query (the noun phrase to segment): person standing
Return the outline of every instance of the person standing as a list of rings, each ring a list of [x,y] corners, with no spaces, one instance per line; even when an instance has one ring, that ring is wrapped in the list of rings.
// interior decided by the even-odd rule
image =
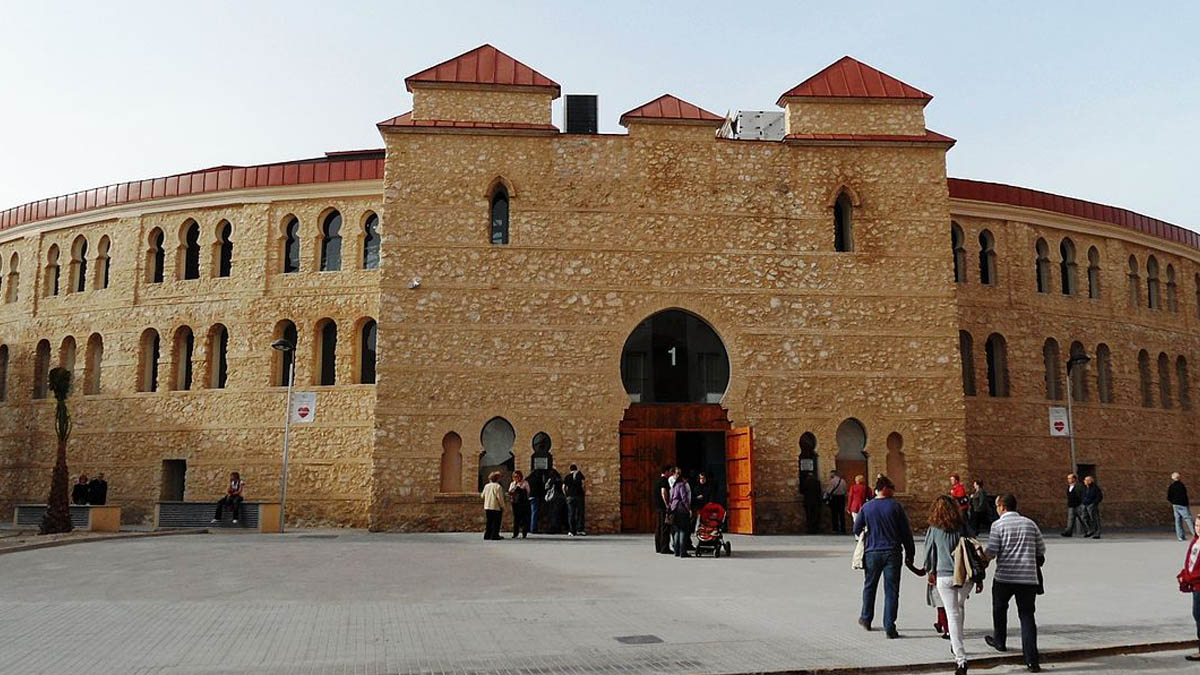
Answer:
[[[865,483],[865,477],[860,474],[854,477],[854,484],[848,489],[847,511],[850,515],[851,527],[863,505],[872,498],[873,494],[871,490]]]
[[[955,502],[960,511],[960,516],[964,523],[968,523],[968,512],[970,505],[970,500],[965,486],[962,482],[959,474],[955,473],[950,475],[951,486],[949,495]]]
[[[984,489],[983,482],[977,479],[973,481],[973,491],[970,497],[969,524],[971,531],[978,533],[988,528],[994,519],[993,511],[994,507],[994,500],[990,499]]]
[[[232,523],[236,525],[239,521],[245,483],[240,477],[239,472],[235,471],[230,474],[229,485],[227,489],[227,494],[218,501],[214,517],[210,523],[216,524],[222,520],[224,508],[229,507],[232,511]]]
[[[544,501],[545,497],[545,486],[544,479],[545,471],[541,470],[532,470],[526,481],[529,485],[529,498],[530,514],[529,533],[534,534],[539,534],[539,516],[541,505]]]
[[[547,514],[546,519],[549,534],[560,534],[564,531],[563,524],[565,519],[563,513],[565,509],[562,488],[562,478],[556,469],[551,468],[543,474],[545,478],[544,483],[544,500],[542,506]]]
[[[686,550],[690,545],[691,504],[692,496],[690,485],[682,475],[680,467],[675,467],[674,472],[676,480],[671,490],[668,505],[668,511],[672,520],[674,553],[676,557],[692,557]]]
[[[92,505],[105,505],[107,500],[107,484],[103,473],[100,473],[88,483],[88,503]]]
[[[1167,499],[1172,506],[1173,521],[1177,536],[1180,541],[1186,541],[1192,519],[1190,511],[1190,504],[1186,487],[1182,482],[1180,474],[1176,472],[1171,474],[1172,481],[1167,492]]]
[[[820,482],[815,472],[810,472],[806,477],[802,486],[803,500],[806,516],[807,530],[809,534],[816,534],[820,527],[820,515],[822,504],[822,491]]]
[[[1076,474],[1071,473],[1067,475],[1067,525],[1062,533],[1062,537],[1070,537],[1074,534],[1077,521],[1082,534],[1087,532],[1087,524],[1083,521],[1082,508],[1082,491],[1077,482]]]
[[[964,525],[961,511],[955,501],[947,496],[939,496],[934,502],[929,512],[928,523],[929,527],[925,536],[923,571],[928,573],[944,608],[946,632],[949,637],[956,664],[956,675],[964,675],[967,671],[967,662],[963,638],[965,603],[971,588],[970,582],[954,587],[954,554],[963,535]],[[976,587],[976,592],[983,590],[981,585]]]
[[[501,474],[498,470],[489,474],[488,481],[481,493],[485,515],[485,525],[484,540],[500,540],[501,517],[503,510],[503,492],[500,484]]]
[[[1192,527],[1193,538],[1184,556],[1184,565],[1177,578],[1181,592],[1189,593],[1192,597],[1192,616],[1196,625],[1198,644],[1200,644],[1200,515],[1191,523]],[[1187,661],[1200,661],[1200,652],[1184,656]]]
[[[671,486],[669,479],[673,474],[671,465],[664,465],[661,470],[659,478],[654,482],[654,489],[651,497],[654,507],[655,519],[655,547],[656,553],[665,554],[671,554],[671,532],[667,517]]]
[[[530,529],[530,483],[526,481],[522,471],[514,471],[508,492],[512,505],[513,538],[521,537],[525,539]]]
[[[1100,513],[1099,508],[1104,494],[1092,475],[1084,476],[1081,494],[1081,508],[1085,527],[1084,536],[1092,538],[1100,538]]]
[[[585,490],[584,485],[585,477],[575,464],[570,464],[569,473],[563,479],[562,486],[567,508],[568,520],[568,536],[586,536],[584,525]]]
[[[855,520],[853,530],[856,537],[866,530],[866,540],[864,548],[864,584],[859,624],[866,630],[872,630],[878,584],[882,575],[884,583],[884,626],[888,638],[899,638],[895,623],[898,609],[902,549],[904,556],[903,563],[911,566],[915,556],[915,547],[910,525],[903,508],[893,499],[894,485],[887,477],[882,475],[877,479],[875,487],[878,497],[864,505]]]
[[[87,475],[81,474],[78,478],[76,484],[72,487],[71,500],[72,504],[77,505],[87,505],[89,498],[89,483]]]
[[[846,534],[846,507],[848,487],[845,481],[836,469],[830,472],[830,480],[826,495],[831,515],[831,527],[835,533]]]
[[[1018,513],[1016,497],[1009,492],[996,498],[996,506],[1000,516],[992,526],[985,552],[987,559],[996,561],[992,590],[993,620],[993,635],[985,636],[985,642],[998,651],[1007,651],[1007,617],[1010,601],[1015,597],[1021,628],[1022,652],[1029,672],[1040,672],[1040,659],[1037,646],[1037,628],[1035,618],[1035,600],[1041,585],[1039,568],[1044,564],[1046,547],[1040,531],[1034,522]]]

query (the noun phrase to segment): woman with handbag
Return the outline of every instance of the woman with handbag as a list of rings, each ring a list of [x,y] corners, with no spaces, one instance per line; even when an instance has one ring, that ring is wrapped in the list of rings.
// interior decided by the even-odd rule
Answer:
[[[508,491],[512,506],[513,530],[512,538],[526,537],[530,529],[530,484],[526,481],[522,472],[518,470],[513,473],[511,482]]]
[[[1177,578],[1181,592],[1188,593],[1192,596],[1192,608],[1193,618],[1196,624],[1198,641],[1200,641],[1200,514],[1193,522],[1193,532],[1194,536],[1186,551],[1184,559],[1184,565]],[[1184,658],[1189,661],[1200,661],[1200,651]]]
[[[692,557],[687,552],[690,541],[691,508],[692,494],[690,486],[687,480],[683,479],[681,469],[676,467],[674,472],[676,479],[671,489],[668,505],[668,515],[671,520],[673,535],[673,549],[676,557]]]
[[[928,520],[929,527],[925,536],[924,559],[924,572],[928,573],[930,582],[935,587],[946,617],[945,627],[949,637],[956,664],[956,675],[965,675],[967,671],[967,661],[963,640],[965,603],[972,585],[969,581],[959,586],[954,585],[955,560],[954,554],[967,527],[956,499],[943,495],[935,499],[930,510]],[[977,593],[982,590],[981,586],[976,586]],[[939,619],[943,613],[939,609]]]

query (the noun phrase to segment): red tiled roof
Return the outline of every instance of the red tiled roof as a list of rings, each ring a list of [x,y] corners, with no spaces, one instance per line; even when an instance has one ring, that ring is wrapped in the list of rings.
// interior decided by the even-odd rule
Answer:
[[[783,105],[785,98],[793,97],[836,98],[876,98],[917,100],[930,101],[932,96],[872,67],[858,61],[849,56],[845,56],[782,95],[776,105]]]
[[[164,198],[251,188],[364,180],[377,180],[383,178],[384,150],[372,151],[357,151],[343,158],[332,152],[329,157],[252,166],[227,166],[157,178],[121,183],[41,200],[0,211],[0,230],[38,221],[119,205]]]
[[[557,97],[561,89],[557,83],[488,44],[479,47],[405,78],[406,89],[411,92],[413,83],[430,83],[515,86],[545,88],[552,89]]]
[[[955,178],[948,178],[949,194],[950,198],[995,203],[1037,209],[1112,224],[1192,247],[1200,249],[1200,234],[1173,224],[1128,210],[1030,189],[1002,184]]]
[[[641,106],[626,112],[619,119],[619,123],[623,126],[628,126],[628,120],[659,120],[682,121],[694,123],[722,123],[724,118],[678,98],[670,94],[665,94]]]
[[[376,124],[380,128],[400,128],[404,127],[413,128],[460,128],[483,129],[533,130],[558,131],[558,128],[551,124],[503,122],[462,121],[448,120],[413,120],[411,111]]]
[[[956,140],[948,136],[927,129],[925,135],[877,134],[822,134],[806,133],[788,134],[784,140],[809,140],[842,141],[887,142],[943,143],[954,144]]]

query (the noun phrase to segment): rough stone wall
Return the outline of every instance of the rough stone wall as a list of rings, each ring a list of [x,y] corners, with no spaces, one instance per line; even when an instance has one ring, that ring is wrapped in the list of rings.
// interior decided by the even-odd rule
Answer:
[[[1071,470],[1068,439],[1049,436],[1048,405],[1066,406],[1066,400],[1047,401],[1043,345],[1050,336],[1058,342],[1061,358],[1059,378],[1066,384],[1065,364],[1072,342],[1079,340],[1094,359],[1101,342],[1111,349],[1114,402],[1099,402],[1096,360],[1086,365],[1087,401],[1073,402],[1078,464],[1096,464],[1097,479],[1106,492],[1101,517],[1109,525],[1145,525],[1167,522],[1165,492],[1172,470],[1194,478],[1200,475],[1200,447],[1192,431],[1197,420],[1195,387],[1190,385],[1191,409],[1181,407],[1174,360],[1182,354],[1194,372],[1200,324],[1194,279],[1200,260],[1198,252],[1111,226],[1037,215],[1031,211],[1018,220],[954,215],[954,220],[964,229],[967,252],[966,282],[957,285],[961,326],[973,335],[977,396],[967,397],[967,441],[972,477],[982,477],[990,492],[1013,491],[1020,501],[1020,509],[1048,527],[1065,525],[1065,475]],[[1009,399],[988,397],[984,342],[995,331],[1007,339],[1011,392]],[[990,288],[979,283],[978,235],[984,227],[995,234],[999,268],[998,282]],[[1074,296],[1061,294],[1059,243],[1069,236],[1077,250],[1079,290]],[[1161,266],[1163,310],[1146,307],[1146,259],[1153,253]],[[1162,351],[1170,357],[1174,406],[1165,410],[1159,403],[1157,356]],[[1037,292],[1035,246],[1039,236],[1047,241],[1051,268],[1049,293]],[[1142,407],[1138,355],[1141,348],[1150,352],[1153,407]],[[1100,255],[1100,298],[1088,298],[1087,253],[1095,245]],[[1139,259],[1141,307],[1130,308],[1127,275],[1130,254]],[[1177,275],[1178,313],[1165,309],[1167,263],[1173,264]],[[980,204],[969,204],[970,213],[980,213]]]
[[[844,134],[880,134],[925,135],[925,122],[922,101],[882,102],[858,100],[833,102],[792,99],[785,103],[787,133]]]
[[[413,100],[413,120],[442,120],[508,123],[550,124],[552,94],[538,90],[514,90],[502,91],[460,88],[450,88],[414,85]]]
[[[528,469],[531,437],[540,430],[552,435],[556,466],[578,463],[591,480],[587,527],[609,532],[620,528],[618,425],[628,401],[619,376],[621,346],[635,325],[660,309],[679,308],[696,313],[716,328],[730,354],[732,378],[723,403],[735,425],[753,425],[760,530],[795,530],[801,519],[796,486],[799,435],[815,432],[823,470],[833,466],[835,428],[845,418],[856,417],[867,427],[872,471],[883,470],[887,434],[904,434],[912,502],[928,500],[946,472],[965,467],[962,396],[958,387],[957,332],[949,258],[943,253],[948,210],[941,148],[817,147],[718,140],[705,128],[635,124],[629,136],[526,136],[387,133],[384,219],[404,229],[404,240],[385,240],[381,374],[378,393],[372,528],[474,528],[481,518],[479,497],[438,496],[442,436],[452,431],[461,435],[464,491],[474,492],[480,429],[492,416],[503,416],[515,426],[517,466]],[[850,184],[862,200],[855,217],[855,253],[834,253],[831,203],[840,184]],[[511,201],[510,245],[488,244],[488,188],[499,178],[509,186]],[[407,288],[414,275],[422,279],[419,289]]]
[[[159,499],[163,459],[186,459],[186,500],[205,501],[220,497],[229,471],[239,470],[248,482],[248,500],[278,501],[285,389],[272,386],[272,341],[277,320],[291,318],[298,327],[297,389],[319,391],[317,419],[311,426],[293,427],[288,515],[291,522],[365,525],[370,495],[374,386],[352,384],[357,321],[378,315],[378,270],[361,270],[361,222],[367,211],[379,212],[379,199],[358,197],[290,199],[205,208],[174,207],[171,202],[156,202],[141,213],[54,230],[53,222],[0,242],[0,256],[19,249],[22,261],[20,303],[0,306],[0,343],[10,346],[7,400],[0,404],[0,499],[6,509],[14,503],[44,501],[54,457],[53,399],[32,400],[36,342],[48,338],[52,347],[51,367],[59,364],[59,347],[69,335],[77,342],[76,385],[69,401],[75,423],[69,449],[71,475],[106,473],[110,502],[122,505],[125,522],[148,522]],[[96,271],[97,244],[103,235],[112,238],[110,287],[66,294],[71,241],[81,233],[89,237],[89,275]],[[315,323],[328,316],[339,326],[336,387],[311,387]],[[317,272],[318,218],[331,207],[344,214],[344,272]],[[137,392],[140,337],[146,328],[156,328],[162,340],[158,392]],[[188,218],[201,225],[201,279],[179,280],[179,234]],[[300,273],[280,275],[280,232],[286,214],[296,214],[302,223],[302,260]],[[172,338],[180,326],[190,327],[195,336],[192,391],[171,391],[177,360]],[[229,328],[227,388],[209,388],[209,330],[218,323]],[[63,294],[46,297],[34,267],[53,243],[63,249]],[[234,247],[231,277],[213,278],[217,226],[223,219],[232,223]],[[147,283],[147,241],[156,226],[165,232],[165,280],[162,284]],[[95,333],[103,338],[99,394],[83,392],[89,337]]]

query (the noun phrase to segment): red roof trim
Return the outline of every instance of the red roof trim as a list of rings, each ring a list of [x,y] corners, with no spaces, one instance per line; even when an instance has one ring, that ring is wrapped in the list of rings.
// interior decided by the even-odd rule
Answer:
[[[628,126],[629,120],[642,120],[681,121],[705,123],[711,122],[719,124],[724,122],[724,118],[670,94],[663,95],[643,105],[626,112],[620,116],[619,123],[623,126]]]
[[[868,98],[930,101],[932,96],[849,56],[845,56],[781,95],[776,105],[783,105],[785,99],[791,97],[828,98]]]
[[[490,45],[485,44],[405,78],[406,89],[411,92],[413,83],[488,85],[530,87],[551,89],[558,95],[560,88],[557,83]]]
[[[1182,227],[1128,210],[1035,190],[1003,184],[955,178],[948,178],[948,185],[951,198],[1027,207],[1115,225],[1194,248],[1200,249],[1200,234]]]
[[[458,121],[454,120],[413,120],[411,111],[378,123],[376,127],[383,128],[449,128],[482,129],[532,130],[558,131],[558,128],[551,124],[503,122]]]

